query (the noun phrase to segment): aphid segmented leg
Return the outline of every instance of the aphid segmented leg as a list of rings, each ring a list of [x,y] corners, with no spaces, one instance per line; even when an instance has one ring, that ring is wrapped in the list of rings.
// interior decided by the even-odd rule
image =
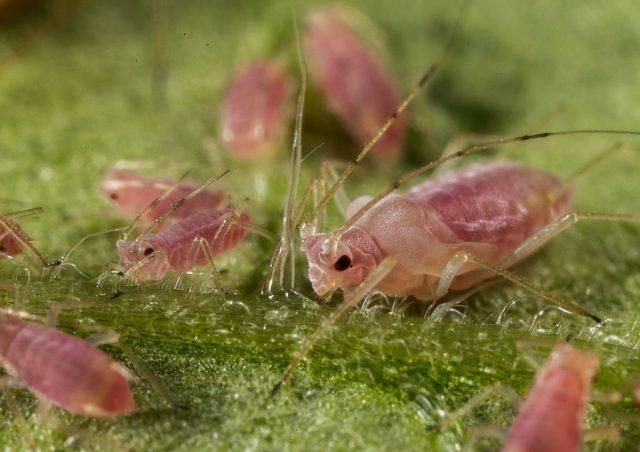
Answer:
[[[324,161],[321,166],[321,173],[326,185],[331,186],[336,183],[339,177],[338,171],[342,168],[346,166],[346,162],[330,160],[328,161]],[[350,202],[347,196],[343,186],[340,186],[336,192],[334,197],[334,201],[343,217],[346,215],[347,209]],[[314,208],[318,205],[322,197],[321,197],[315,201]]]
[[[583,438],[583,442],[588,442],[600,440],[608,440],[615,449],[613,450],[618,450],[621,444],[622,440],[620,431],[618,428],[610,426],[597,426],[584,431]]]
[[[353,290],[345,293],[343,303],[336,308],[323,322],[318,328],[299,349],[293,358],[290,364],[285,371],[281,379],[274,387],[271,392],[272,396],[276,394],[281,387],[287,382],[298,365],[305,359],[307,355],[315,345],[323,336],[347,310],[355,306],[382,280],[388,275],[397,263],[396,259],[392,257],[387,257],[380,263],[362,283]]]
[[[222,292],[223,288],[221,283],[220,276],[215,261],[214,257],[211,251],[210,245],[205,238],[198,236],[194,238],[192,249],[188,254],[192,254],[191,258],[194,263],[198,263],[197,254],[202,253],[207,263],[209,270],[208,279],[202,284],[201,291],[203,292],[207,291],[205,287],[208,281],[211,281],[214,292]],[[225,225],[224,224],[220,230],[225,229]],[[227,226],[225,231],[228,230],[229,226]]]
[[[444,430],[449,428],[461,419],[472,412],[476,408],[484,403],[491,398],[496,396],[500,396],[510,402],[513,409],[517,411],[522,403],[522,397],[508,386],[501,384],[494,384],[483,388],[460,407],[444,418],[437,424],[433,426],[433,429],[439,429]]]
[[[184,403],[178,400],[168,389],[157,376],[137,354],[126,343],[119,341],[117,346],[121,349],[127,358],[131,363],[136,372],[144,379],[171,405],[177,408],[184,409],[188,409],[188,406]]]
[[[522,277],[515,274],[507,270],[503,267],[477,258],[466,252],[462,251],[457,253],[447,264],[444,268],[436,292],[437,296],[442,296],[447,293],[452,282],[456,275],[465,264],[470,263],[474,264],[483,269],[502,277],[550,302],[564,311],[575,314],[588,317],[599,323],[603,320],[590,313],[581,307],[564,299],[535,286]]]
[[[606,213],[585,212],[577,211],[569,213],[563,217],[545,227],[532,236],[528,239],[512,252],[499,261],[499,265],[503,267],[509,267],[520,261],[545,244],[560,233],[579,222],[584,220],[597,221],[610,221],[632,223],[640,224],[640,215],[634,214]]]

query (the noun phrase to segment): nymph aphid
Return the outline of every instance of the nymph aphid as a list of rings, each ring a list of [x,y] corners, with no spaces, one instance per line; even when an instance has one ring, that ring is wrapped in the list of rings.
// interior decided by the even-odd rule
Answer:
[[[374,50],[363,41],[349,25],[344,11],[336,8],[313,11],[307,18],[304,36],[305,54],[309,64],[311,80],[319,88],[329,107],[337,116],[351,135],[359,144],[364,145],[380,128],[400,104],[400,97],[393,78]],[[406,127],[406,114],[401,116],[372,150],[373,154],[382,158],[393,158],[403,149]]]
[[[236,71],[225,94],[222,110],[220,127],[222,143],[235,157],[246,159],[254,159],[273,152],[281,144],[290,123],[293,110],[292,105],[292,82],[283,65],[278,61],[271,59],[263,59],[250,62]]]
[[[93,417],[112,417],[128,414],[135,410],[135,403],[127,379],[127,373],[119,363],[89,342],[41,324],[24,320],[19,315],[3,309],[0,313],[0,361],[4,369],[38,397],[72,413]]]

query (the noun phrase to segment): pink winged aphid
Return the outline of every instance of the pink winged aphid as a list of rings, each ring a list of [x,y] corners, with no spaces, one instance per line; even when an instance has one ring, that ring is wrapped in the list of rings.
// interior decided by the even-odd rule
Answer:
[[[174,189],[164,199],[143,215],[138,224],[142,229],[146,229],[152,222],[168,211],[172,204],[177,202],[200,187],[190,182],[181,182],[166,178],[150,178],[130,171],[118,169],[112,169],[107,172],[101,183],[100,190],[107,200],[124,216],[132,219],[138,214],[143,211],[155,200],[161,197],[168,191]],[[224,199],[224,194],[223,190],[205,189],[187,201],[168,218],[164,225],[174,222],[200,211],[217,208]]]
[[[115,417],[133,412],[136,406],[123,367],[101,350],[84,340],[37,323],[22,320],[14,315],[4,312],[0,316],[0,361],[6,372],[17,378],[32,392],[39,397],[61,408],[73,413],[91,417]]]
[[[221,121],[221,137],[225,146],[237,157],[250,159],[273,151],[283,140],[293,112],[292,103],[292,82],[282,65],[275,60],[264,59],[251,62],[240,68],[235,74],[224,97]]]
[[[134,240],[120,240],[117,244],[118,251],[129,277],[136,281],[161,280],[170,269],[180,273],[189,271],[196,267],[206,265],[209,259],[234,247],[243,241],[247,234],[247,229],[250,225],[251,219],[244,213],[237,213],[234,207],[228,206],[221,209],[212,209],[199,212],[172,224],[154,234],[148,234]],[[200,247],[195,243],[201,238]]]
[[[308,18],[304,37],[305,53],[310,69],[310,76],[325,98],[328,105],[342,122],[348,131],[358,143],[365,144],[375,135],[400,105],[400,98],[392,77],[371,48],[351,29],[338,10],[326,9],[312,13]],[[406,114],[402,114],[373,148],[371,152],[380,157],[394,158],[401,150],[405,139]]]

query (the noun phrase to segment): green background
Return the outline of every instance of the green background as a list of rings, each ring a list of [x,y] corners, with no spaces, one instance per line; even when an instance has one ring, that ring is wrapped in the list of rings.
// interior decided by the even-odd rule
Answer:
[[[514,415],[505,402],[494,398],[449,431],[430,431],[427,427],[489,384],[502,382],[524,395],[535,372],[515,344],[529,338],[547,342],[527,349],[542,360],[553,343],[571,334],[576,345],[595,351],[603,363],[595,386],[598,391],[624,390],[624,400],[614,406],[591,404],[586,426],[612,425],[621,428],[624,449],[633,449],[640,435],[628,387],[639,375],[640,238],[637,226],[600,223],[576,225],[517,270],[532,281],[609,319],[600,328],[550,309],[534,322],[535,315],[547,305],[530,294],[503,283],[482,292],[441,322],[427,321],[413,304],[388,300],[347,315],[319,346],[275,399],[268,394],[298,346],[334,308],[298,296],[265,298],[256,295],[271,253],[270,242],[255,237],[220,260],[226,295],[198,293],[199,277],[187,278],[174,290],[175,277],[156,285],[132,286],[112,277],[96,288],[96,276],[118,266],[114,233],[89,240],[70,259],[92,278],[86,280],[68,268],[57,281],[35,275],[28,285],[23,271],[6,261],[0,267],[0,296],[4,306],[13,306],[16,296],[10,285],[20,281],[26,309],[40,315],[55,301],[73,306],[62,314],[61,326],[80,335],[90,334],[92,326],[115,328],[190,410],[185,412],[168,406],[143,379],[133,385],[140,410],[132,416],[112,421],[86,420],[54,409],[47,423],[37,417],[35,399],[25,391],[17,392],[19,404],[29,423],[22,432],[3,402],[0,442],[10,447],[74,448],[191,449],[392,449],[451,450],[469,443],[471,427],[489,424],[510,425]],[[295,70],[291,3],[251,1],[171,2],[167,47],[170,63],[164,106],[152,94],[153,38],[153,1],[83,1],[48,28],[50,16],[66,9],[63,1],[51,2],[21,22],[0,28],[0,211],[42,205],[46,212],[22,223],[44,254],[54,260],[85,235],[123,225],[96,190],[103,172],[118,159],[155,163],[148,174],[176,176],[191,168],[191,178],[202,181],[228,167],[233,171],[222,183],[247,208],[258,223],[275,231],[280,223],[286,180],[288,144],[284,142],[275,159],[252,164],[233,162],[219,150],[216,128],[221,95],[234,67],[258,56],[278,56]],[[348,196],[375,192],[404,171],[437,155],[448,140],[462,132],[505,134],[539,131],[538,119],[562,107],[544,126],[551,129],[584,128],[640,129],[640,59],[638,55],[640,4],[636,1],[539,1],[477,0],[473,5],[441,73],[411,107],[411,130],[405,158],[392,168],[365,164],[347,184]],[[552,139],[492,151],[468,161],[509,157],[565,177],[600,151],[620,141],[630,145],[579,180],[576,206],[585,210],[640,213],[638,141],[633,139],[589,136]],[[355,1],[356,8],[372,21],[362,27],[377,46],[404,93],[441,51],[460,7],[457,1]],[[304,152],[324,144],[304,165],[303,180],[312,177],[322,159],[340,157],[356,149],[311,91],[307,100]],[[298,288],[311,297],[301,255]],[[301,21],[313,4],[302,2],[294,6]],[[609,442],[588,442],[587,449],[608,449]],[[106,347],[111,352],[127,363],[117,347]],[[16,59],[11,55],[27,41],[28,45]],[[505,316],[497,323],[499,312],[511,302]],[[483,447],[496,448],[499,443],[483,442]],[[336,212],[331,213],[334,226],[340,223]]]

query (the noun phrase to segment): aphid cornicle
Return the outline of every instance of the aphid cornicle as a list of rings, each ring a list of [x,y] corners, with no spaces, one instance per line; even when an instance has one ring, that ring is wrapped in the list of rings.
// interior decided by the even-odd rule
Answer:
[[[311,79],[321,92],[330,108],[342,122],[347,130],[359,144],[364,144],[375,134],[400,104],[400,97],[392,77],[372,49],[365,44],[349,26],[339,9],[324,9],[311,13],[307,19],[304,36],[305,54],[309,63]],[[372,150],[373,154],[382,158],[394,158],[401,150],[404,143],[407,117],[404,113]]]
[[[37,323],[25,321],[8,312],[0,312],[0,361],[5,370],[11,375],[18,378],[31,392],[49,402],[68,411],[85,416],[98,417],[112,417],[132,413],[135,409],[135,404],[123,367],[105,353],[87,341]]]
[[[177,181],[166,178],[150,178],[130,171],[119,169],[112,169],[107,172],[103,178],[100,187],[100,191],[109,202],[125,217],[131,219],[148,206],[167,193],[166,197],[162,198],[151,208],[147,210],[138,222],[139,227],[146,228],[164,213],[172,207],[170,206],[198,188],[198,185],[184,181]],[[223,190],[207,189],[201,191],[194,197],[183,204],[165,224],[166,225],[191,215],[199,211],[217,208],[222,202],[225,196]]]
[[[251,61],[236,71],[224,96],[220,126],[222,143],[236,157],[246,159],[256,158],[272,152],[281,144],[291,120],[293,109],[291,104],[292,98],[292,81],[279,61],[269,59]]]

